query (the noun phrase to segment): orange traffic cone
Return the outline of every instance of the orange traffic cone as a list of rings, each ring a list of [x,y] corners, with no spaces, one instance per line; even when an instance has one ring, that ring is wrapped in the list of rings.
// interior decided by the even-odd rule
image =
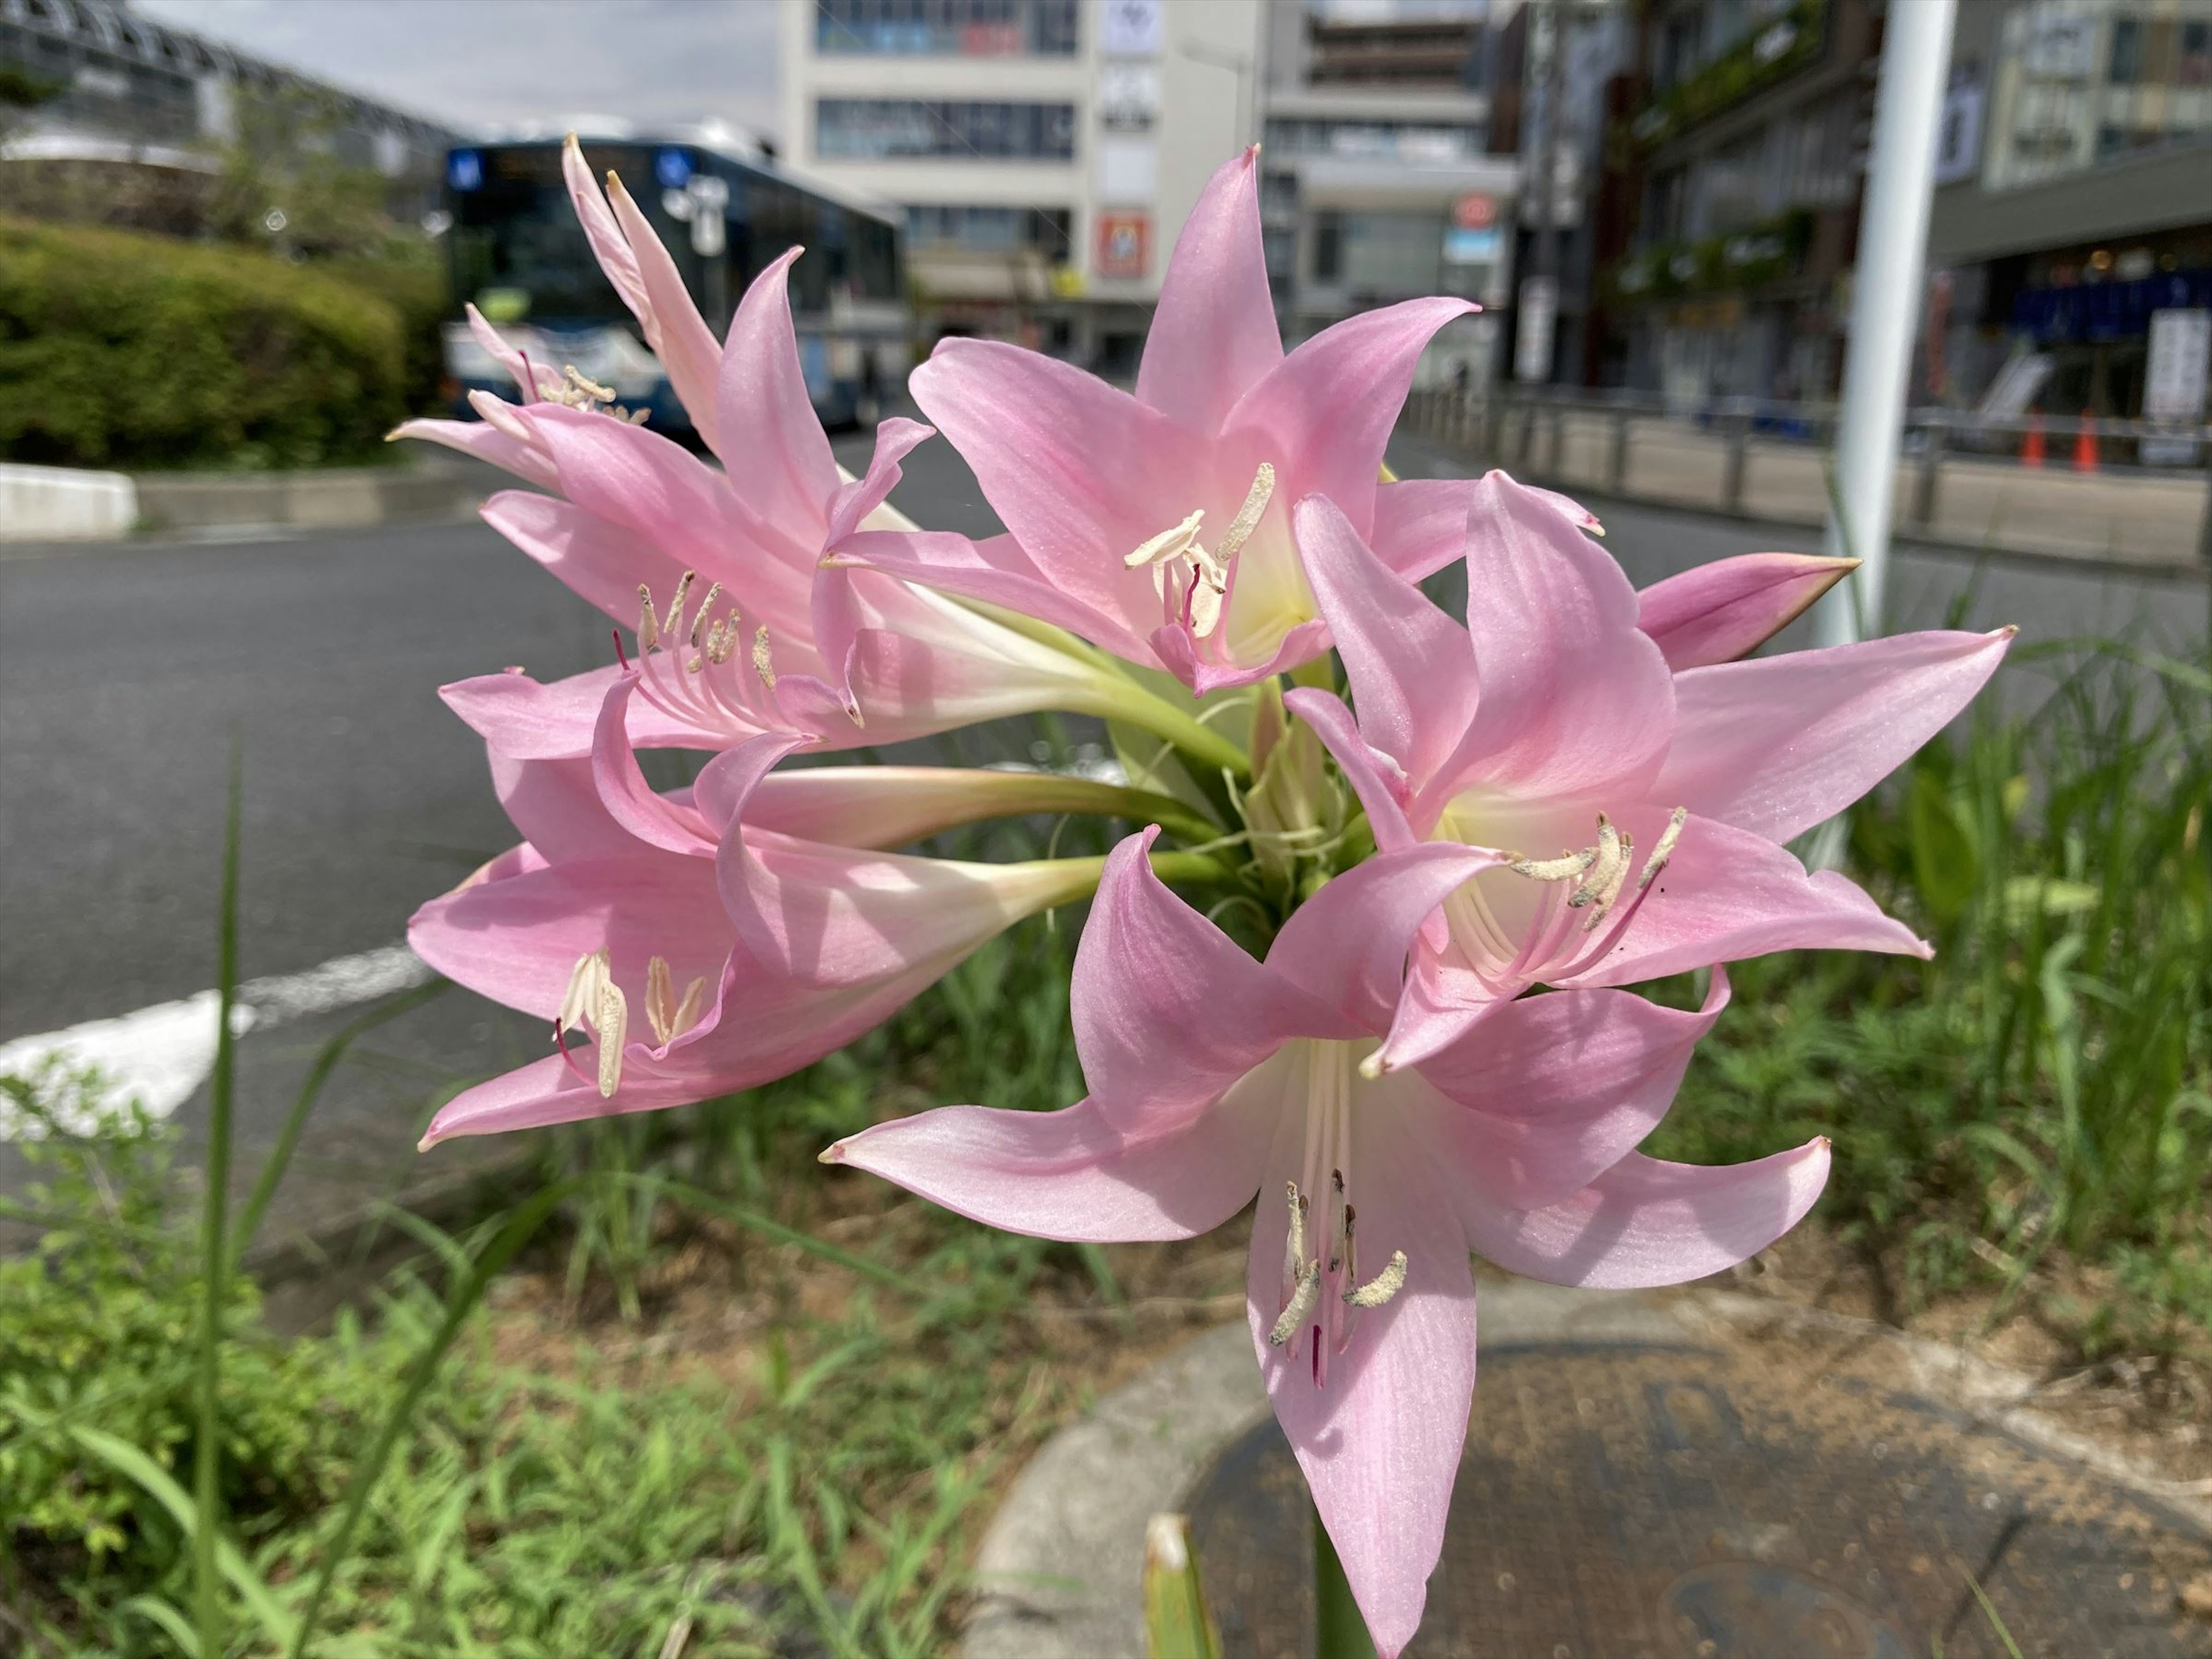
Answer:
[[[2045,439],[2039,412],[2030,412],[2028,428],[2022,443],[2020,453],[2020,463],[2024,467],[2042,468],[2045,462]]]
[[[2073,466],[2077,472],[2094,473],[2098,470],[2099,462],[2095,419],[2091,411],[2085,410],[2082,416],[2082,424],[2077,430],[2073,454]]]

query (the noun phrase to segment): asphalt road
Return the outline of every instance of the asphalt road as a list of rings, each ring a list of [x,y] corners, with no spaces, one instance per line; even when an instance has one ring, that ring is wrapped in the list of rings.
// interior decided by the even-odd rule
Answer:
[[[242,967],[246,976],[287,974],[399,940],[411,909],[514,840],[489,788],[480,744],[434,696],[440,683],[517,663],[549,679],[604,662],[611,648],[604,621],[487,529],[472,522],[265,541],[11,550],[0,572],[0,1041],[130,1012],[212,985],[225,759],[235,733],[246,767]],[[1904,625],[1938,624],[1962,592],[1972,623],[2018,623],[2027,640],[2136,629],[2168,647],[2204,629],[2203,584],[2043,561],[1985,561],[1906,548],[1896,560],[1895,594]],[[435,1079],[495,1071],[534,1047],[535,1035],[457,994],[392,1033],[374,1112],[404,1115]],[[1806,544],[1807,534],[1600,501],[1612,549],[1639,582],[1727,553]],[[980,534],[998,526],[950,447],[933,442],[913,457],[896,502],[925,525]],[[246,1042],[249,1088],[268,1098],[249,1118],[272,1121],[323,1022]],[[1393,458],[1407,475],[1457,470],[1452,458],[1408,442]],[[865,441],[840,443],[847,465],[866,465]],[[386,1124],[368,1141],[405,1146]]]

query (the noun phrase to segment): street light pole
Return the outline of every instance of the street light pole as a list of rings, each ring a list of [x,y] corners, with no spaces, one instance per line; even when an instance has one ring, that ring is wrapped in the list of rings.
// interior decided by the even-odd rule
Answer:
[[[1955,15],[1955,0],[1890,0],[1884,29],[1868,178],[1863,204],[1826,550],[1832,556],[1856,556],[1863,562],[1852,579],[1834,589],[1815,611],[1816,635],[1822,646],[1845,644],[1881,629],[1899,446],[1921,290],[1937,145]]]

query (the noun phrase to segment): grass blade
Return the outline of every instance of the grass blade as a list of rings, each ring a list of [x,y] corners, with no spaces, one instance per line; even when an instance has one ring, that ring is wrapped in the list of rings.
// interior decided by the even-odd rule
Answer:
[[[441,978],[404,993],[362,1014],[331,1037],[317,1055],[276,1140],[264,1162],[254,1187],[239,1216],[229,1248],[228,1270],[234,1273],[251,1245],[267,1208],[288,1167],[316,1100],[354,1041],[368,1031],[434,999],[449,988],[451,982]]]
[[[445,1317],[414,1364],[404,1387],[349,1482],[338,1525],[324,1553],[289,1649],[290,1659],[302,1659],[337,1571],[348,1553],[371,1494],[401,1436],[450,1346],[491,1281],[532,1237],[575,1184],[564,1181],[545,1188],[514,1212],[476,1259],[465,1279],[450,1291]]]
[[[193,1532],[195,1623],[201,1652],[212,1656],[224,1650],[216,1546],[219,1529],[218,1480],[220,1447],[218,1400],[221,1348],[229,1266],[226,1221],[234,1079],[235,1042],[232,1019],[238,979],[239,868],[241,831],[242,761],[240,738],[234,733],[231,747],[222,862],[219,935],[217,1041],[210,1084],[210,1137],[206,1158],[201,1256],[205,1292],[198,1353],[198,1425],[195,1451],[194,1504],[199,1523]]]
[[[203,1535],[210,1538],[209,1551],[222,1577],[231,1583],[271,1641],[280,1644],[291,1638],[295,1624],[271,1589],[229,1539],[200,1524],[200,1511],[168,1472],[139,1447],[103,1431],[73,1425],[66,1432],[85,1450],[143,1488],[171,1517],[193,1543],[197,1553]],[[180,1617],[164,1602],[161,1610],[173,1618]],[[166,1629],[174,1630],[156,1615]]]

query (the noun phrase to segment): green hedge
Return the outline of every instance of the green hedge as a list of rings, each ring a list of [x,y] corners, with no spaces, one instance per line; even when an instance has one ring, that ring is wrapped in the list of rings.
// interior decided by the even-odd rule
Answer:
[[[0,217],[0,458],[36,463],[143,468],[303,466],[358,460],[377,455],[382,435],[408,411],[407,332],[398,307],[352,283],[263,254],[190,244],[151,235],[45,225]]]

